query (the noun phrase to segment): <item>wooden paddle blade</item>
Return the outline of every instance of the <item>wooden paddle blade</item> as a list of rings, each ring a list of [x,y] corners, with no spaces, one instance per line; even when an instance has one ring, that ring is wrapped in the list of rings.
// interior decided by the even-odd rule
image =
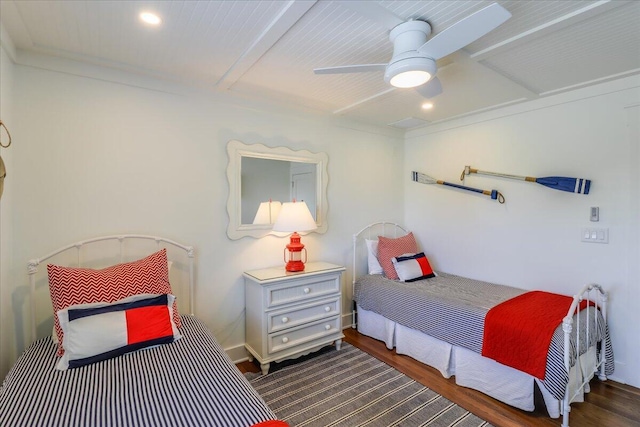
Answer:
[[[591,182],[589,179],[564,177],[546,177],[542,178],[536,178],[535,182],[550,188],[563,191],[580,194],[589,194]]]

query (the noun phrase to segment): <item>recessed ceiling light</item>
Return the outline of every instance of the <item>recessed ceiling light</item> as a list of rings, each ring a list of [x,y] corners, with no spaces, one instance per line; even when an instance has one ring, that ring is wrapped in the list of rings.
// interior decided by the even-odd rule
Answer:
[[[144,12],[140,14],[140,19],[144,22],[151,25],[158,25],[162,22],[161,18],[157,15],[153,13],[149,12]]]
[[[422,104],[422,109],[427,110],[429,110],[433,108],[434,106],[434,104],[430,102],[426,102]]]

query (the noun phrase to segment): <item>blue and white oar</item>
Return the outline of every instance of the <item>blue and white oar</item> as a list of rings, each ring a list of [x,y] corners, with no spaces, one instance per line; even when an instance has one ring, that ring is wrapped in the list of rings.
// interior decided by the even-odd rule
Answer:
[[[461,176],[462,181],[466,175],[473,173],[519,180],[531,182],[535,182],[544,186],[554,189],[573,193],[584,194],[588,194],[590,189],[591,182],[589,179],[564,177],[554,177],[556,176],[539,178],[491,172],[474,169],[469,166],[466,166]]]
[[[425,174],[419,172],[413,171],[412,174],[412,180],[419,183],[426,184],[438,184],[478,193],[490,196],[494,200],[498,200],[501,204],[505,203],[505,199],[503,195],[496,190],[484,190],[451,183],[440,180],[437,180]]]

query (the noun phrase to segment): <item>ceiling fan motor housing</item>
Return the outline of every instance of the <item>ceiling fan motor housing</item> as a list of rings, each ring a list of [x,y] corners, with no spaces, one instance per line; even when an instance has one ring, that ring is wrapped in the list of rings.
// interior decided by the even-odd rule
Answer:
[[[385,82],[397,87],[413,87],[418,84],[422,84],[432,78],[436,72],[436,65],[435,60],[416,50],[426,43],[427,39],[431,32],[431,27],[426,21],[413,20],[398,25],[392,29],[389,35],[389,39],[394,45],[394,51],[393,56],[386,68],[384,78]],[[408,72],[421,72],[423,76],[421,81],[409,84],[398,84],[397,81],[391,81],[395,77]],[[424,75],[425,71],[428,75]]]
[[[426,43],[428,37],[431,33],[431,26],[425,21],[414,20],[412,21],[408,21],[398,25],[392,29],[389,35],[389,39],[394,45],[394,50],[392,63],[396,56],[409,51],[415,51],[424,44]]]

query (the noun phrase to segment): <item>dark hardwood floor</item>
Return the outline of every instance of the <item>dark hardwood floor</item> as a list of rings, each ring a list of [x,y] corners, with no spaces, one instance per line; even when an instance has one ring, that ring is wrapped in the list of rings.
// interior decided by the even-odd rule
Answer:
[[[504,404],[475,390],[457,386],[454,378],[444,379],[440,372],[409,357],[401,355],[387,349],[384,343],[362,335],[350,328],[345,330],[345,341],[370,354],[494,425],[498,427],[527,426],[559,426],[562,418],[552,419],[543,411],[529,412],[523,411]],[[610,380],[603,382],[595,378],[591,383],[591,392],[587,395],[584,403],[573,403],[569,422],[571,427],[640,427],[640,389],[625,385]],[[237,366],[243,372],[259,372],[259,367],[253,363],[243,362]]]

